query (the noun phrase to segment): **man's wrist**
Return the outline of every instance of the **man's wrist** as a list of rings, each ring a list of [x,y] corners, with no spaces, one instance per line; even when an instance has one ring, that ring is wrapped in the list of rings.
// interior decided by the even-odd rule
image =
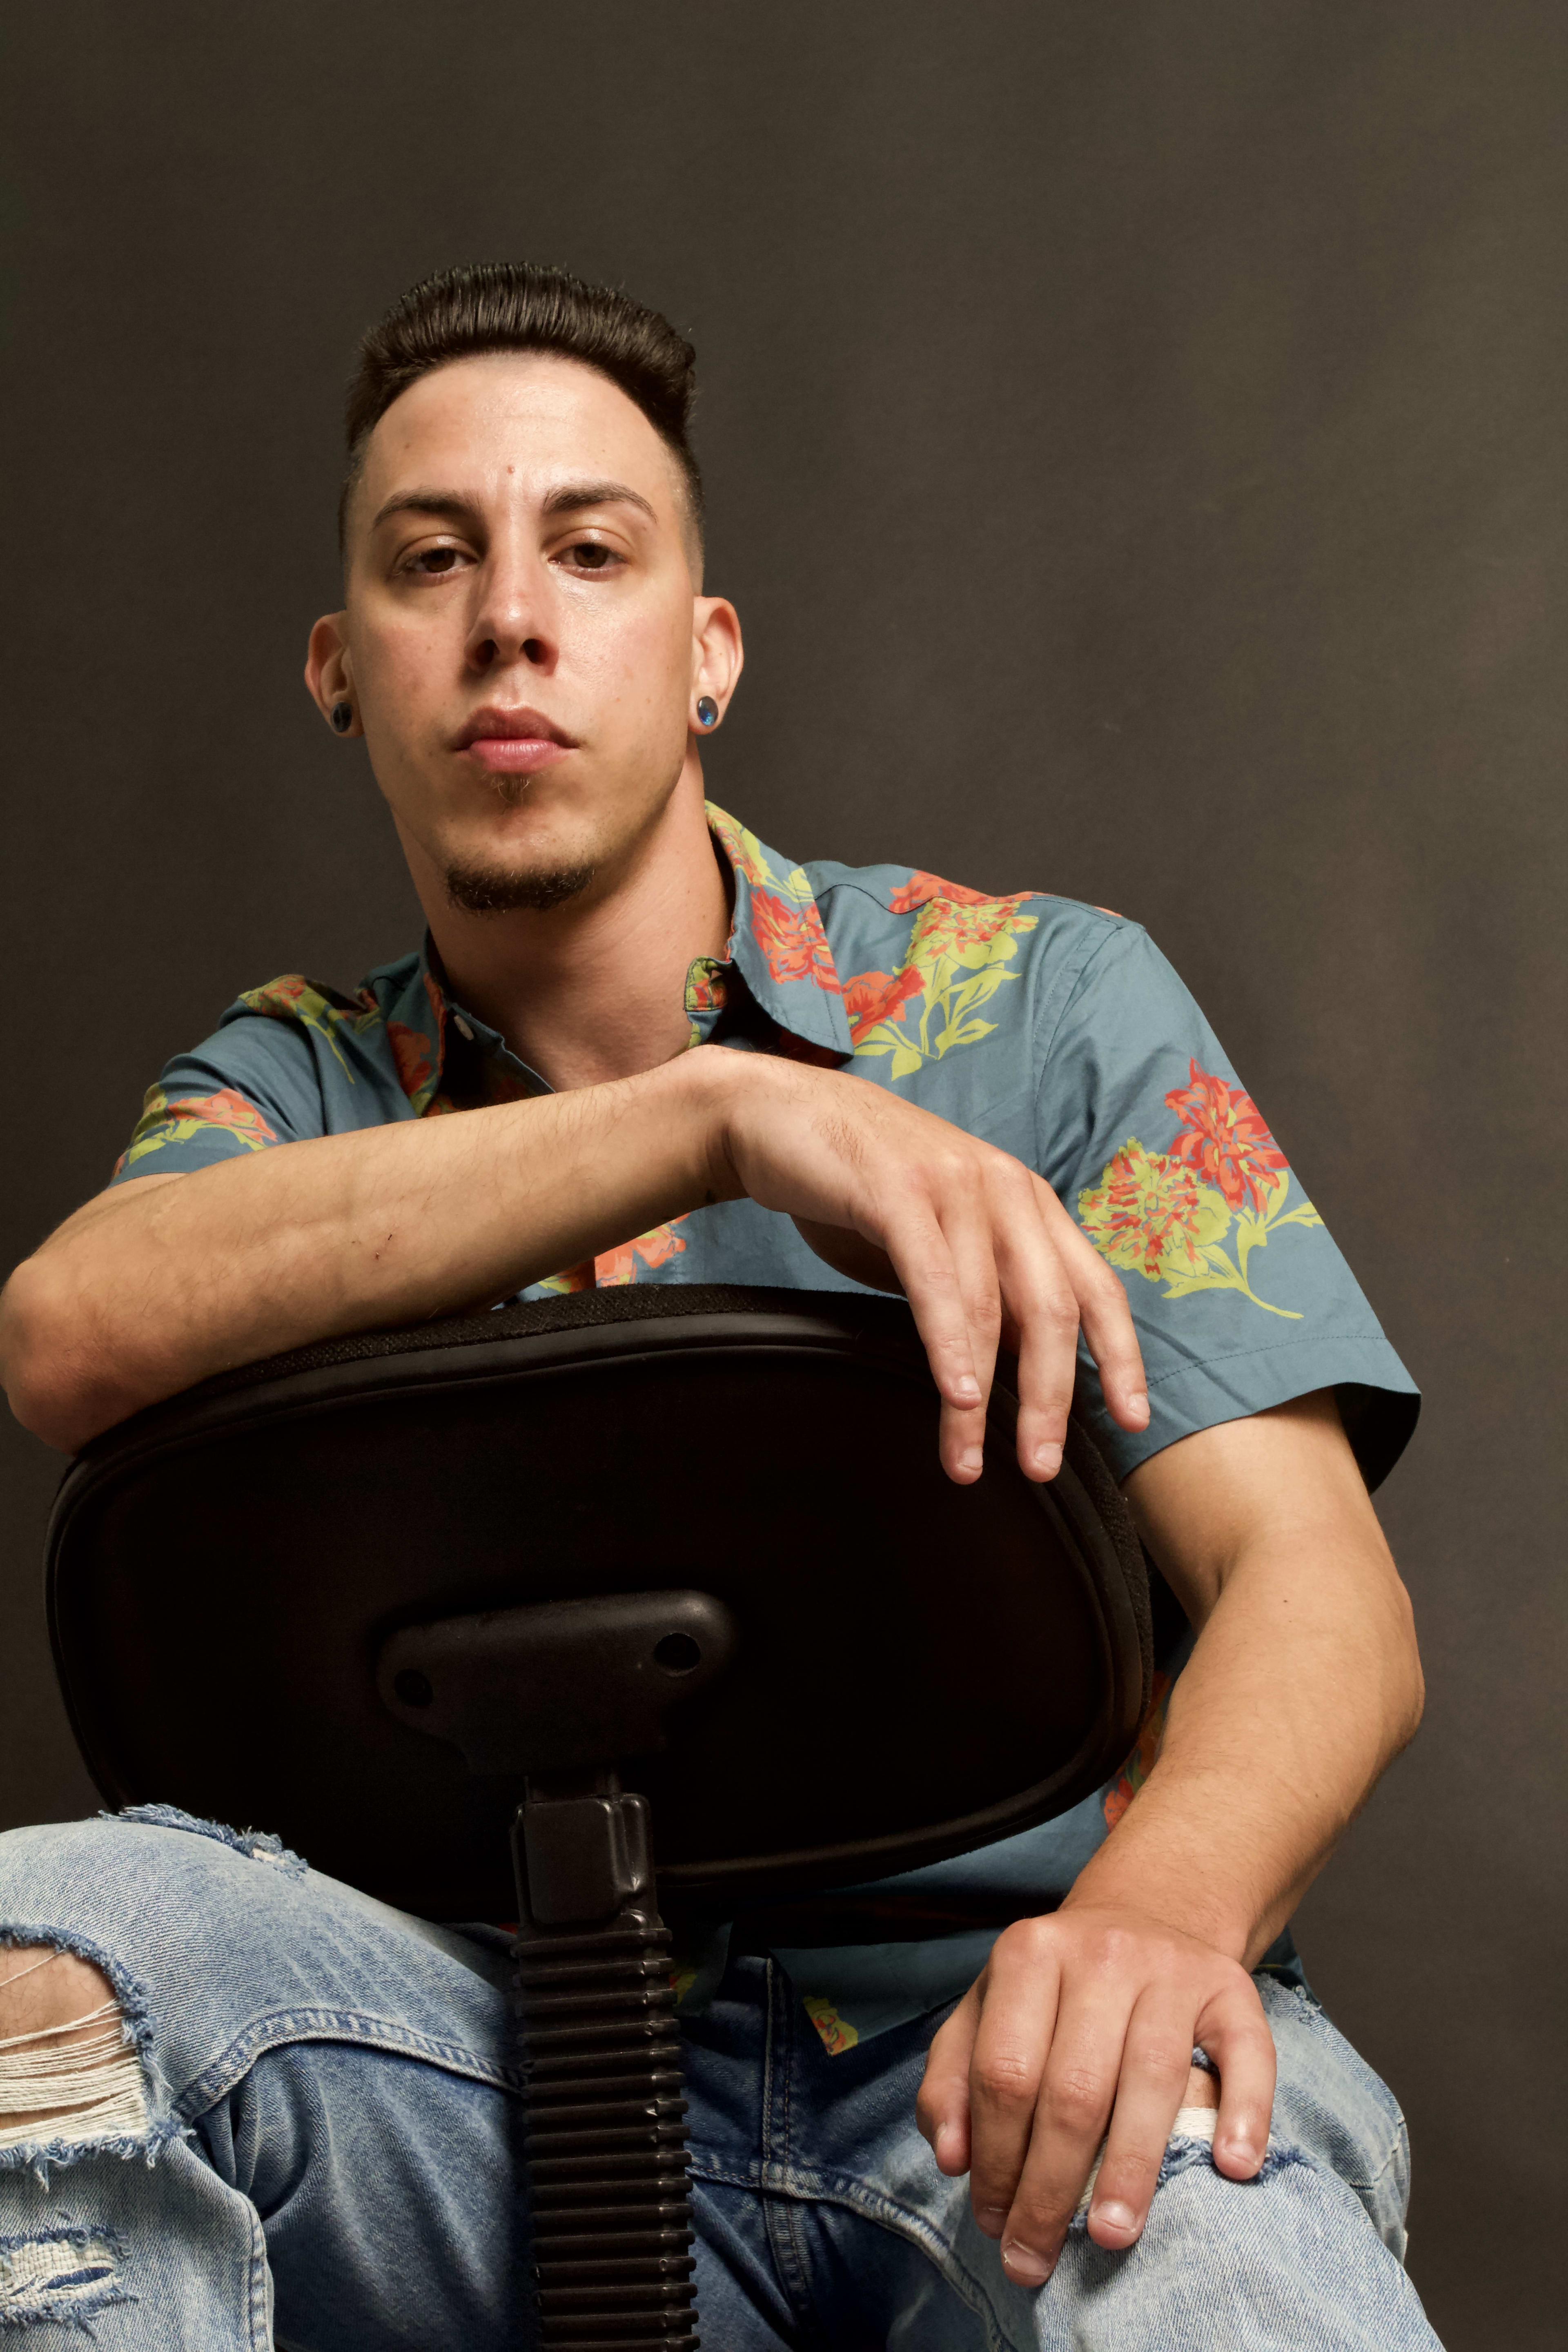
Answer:
[[[1059,1907],[1064,1914],[1088,1909],[1131,1915],[1201,1943],[1247,1967],[1249,1954],[1265,1948],[1272,1937],[1251,1905],[1238,1898],[1237,1890],[1219,1886],[1212,1880],[1159,1867],[1125,1868],[1103,1850],[1085,1866]]]
[[[747,1197],[731,1150],[731,1125],[755,1071],[750,1066],[763,1057],[721,1046],[704,1045],[694,1046],[665,1067],[683,1113],[691,1124],[697,1182],[702,1205]]]

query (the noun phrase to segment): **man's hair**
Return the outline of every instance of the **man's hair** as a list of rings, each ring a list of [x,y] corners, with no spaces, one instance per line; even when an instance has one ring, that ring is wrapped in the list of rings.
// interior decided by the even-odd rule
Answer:
[[[615,289],[589,284],[563,271],[529,263],[474,264],[429,277],[411,288],[364,336],[345,407],[347,468],[339,510],[340,545],[343,539],[348,503],[372,431],[392,403],[423,374],[451,362],[478,354],[507,351],[551,352],[575,360],[612,380],[643,413],[678,461],[693,533],[700,545],[703,505],[700,476],[687,436],[695,391],[695,351],[661,315]]]

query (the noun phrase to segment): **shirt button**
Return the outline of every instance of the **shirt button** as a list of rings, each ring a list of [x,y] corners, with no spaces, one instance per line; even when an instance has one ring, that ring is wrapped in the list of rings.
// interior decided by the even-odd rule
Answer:
[[[472,1042],[474,1033],[468,1022],[459,1015],[454,1015],[454,1024],[459,1034],[466,1041]]]

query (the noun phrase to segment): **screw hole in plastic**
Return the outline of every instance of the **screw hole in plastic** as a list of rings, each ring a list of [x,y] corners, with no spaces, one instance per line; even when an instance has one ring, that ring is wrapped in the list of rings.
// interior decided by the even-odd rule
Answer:
[[[655,1659],[666,1672],[675,1675],[689,1673],[700,1662],[701,1653],[699,1643],[688,1633],[673,1632],[661,1638],[654,1651]]]
[[[405,1668],[397,1673],[394,1681],[394,1689],[396,1696],[405,1705],[416,1707],[426,1707],[432,1704],[434,1696],[432,1685],[424,1673],[415,1668]]]

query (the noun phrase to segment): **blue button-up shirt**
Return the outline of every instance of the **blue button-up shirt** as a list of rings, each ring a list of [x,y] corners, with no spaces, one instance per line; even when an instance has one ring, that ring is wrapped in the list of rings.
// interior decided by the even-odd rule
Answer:
[[[1022,1159],[1050,1183],[1126,1286],[1148,1376],[1152,1419],[1143,1433],[1123,1432],[1106,1412],[1091,1363],[1083,1356],[1079,1406],[1118,1476],[1182,1435],[1331,1386],[1369,1481],[1391,1467],[1414,1425],[1417,1395],[1342,1256],[1187,990],[1140,927],[1103,909],[1035,892],[992,898],[901,866],[793,865],[711,805],[710,831],[733,880],[734,916],[725,957],[693,962],[684,993],[690,1039],[837,1066],[903,1096]],[[294,974],[246,992],[222,1016],[214,1036],[170,1063],[153,1089],[114,1179],[197,1168],[279,1143],[481,1107],[549,1091],[500,1035],[450,998],[428,945],[374,971],[353,997]],[[633,1281],[857,1288],[815,1256],[788,1218],[743,1200],[698,1209],[531,1286],[523,1297]],[[1109,1788],[1057,1822],[898,1881],[961,1916],[1021,1916],[1053,1907],[1136,1792],[1155,1757],[1175,1654],[1161,1662],[1155,1709],[1134,1754]],[[826,2046],[837,2051],[960,1992],[984,1963],[994,1927],[905,1944],[780,1953]]]

